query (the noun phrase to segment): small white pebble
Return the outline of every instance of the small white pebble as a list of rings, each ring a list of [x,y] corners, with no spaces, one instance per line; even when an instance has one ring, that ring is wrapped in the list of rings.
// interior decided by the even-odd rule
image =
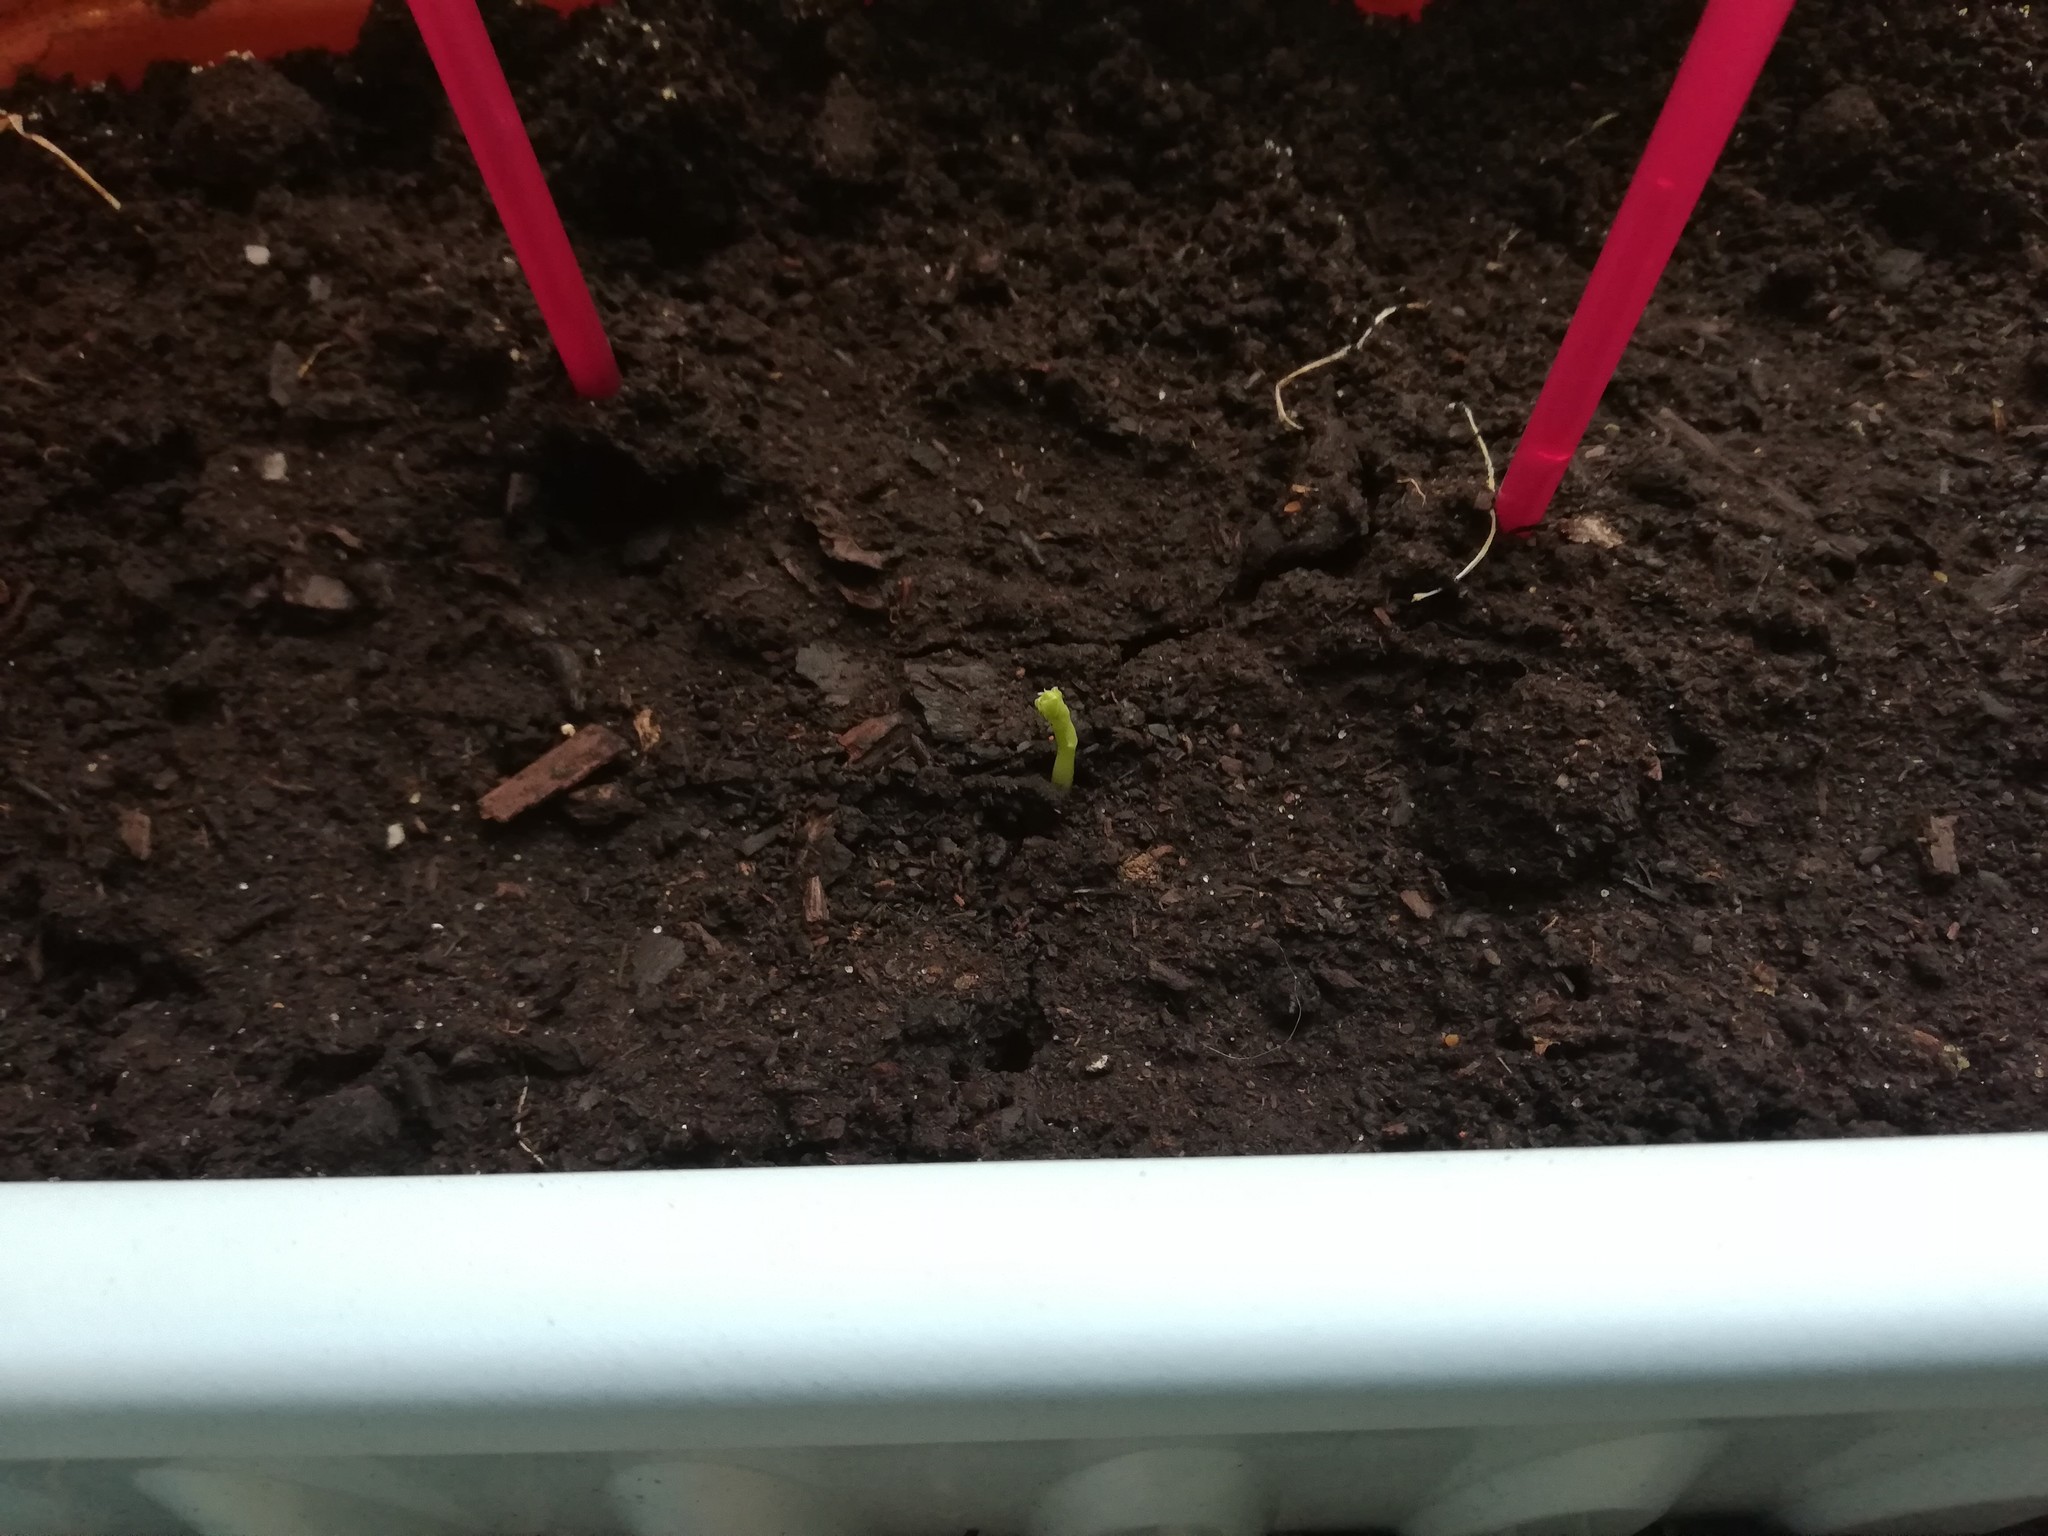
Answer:
[[[266,454],[261,460],[259,470],[261,479],[268,482],[279,482],[286,479],[288,470],[287,458],[284,453],[275,451]]]
[[[407,839],[407,834],[402,824],[395,822],[387,825],[385,832],[385,846],[388,851],[396,850],[404,844]]]
[[[249,264],[259,267],[268,266],[272,254],[266,245],[253,243],[245,246],[244,255]]]

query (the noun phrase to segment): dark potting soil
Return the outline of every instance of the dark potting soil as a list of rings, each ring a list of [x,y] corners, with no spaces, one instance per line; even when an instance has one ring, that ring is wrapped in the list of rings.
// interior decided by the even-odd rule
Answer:
[[[2048,1124],[2048,861],[2035,831],[2048,801],[2048,214],[2048,21],[2015,4],[1803,3],[1544,530],[1449,583],[1485,533],[1485,471],[1463,408],[1504,457],[1559,338],[1697,11],[1679,0],[1442,0],[1417,27],[1366,22],[1328,0],[1153,0],[1137,6],[935,0],[639,0],[570,21],[501,4],[491,18],[623,359],[627,392],[597,407],[571,399],[416,40],[386,4],[356,57],[158,71],[138,93],[23,85],[3,98],[123,199],[117,214],[26,139],[0,137],[0,1175],[94,1178],[1539,1145],[2011,1129]],[[578,726],[631,748],[586,784],[495,825],[477,801]],[[1084,736],[1076,788],[1055,797],[1035,692],[1059,685]],[[1277,420],[1273,385],[1391,311],[1364,346],[1288,386],[1299,433]]]

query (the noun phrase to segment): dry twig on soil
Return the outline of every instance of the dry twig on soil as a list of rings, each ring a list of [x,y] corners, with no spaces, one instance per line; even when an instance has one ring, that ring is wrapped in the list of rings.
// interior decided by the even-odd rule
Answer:
[[[1804,500],[1776,481],[1762,475],[1666,406],[1658,412],[1658,419],[1670,434],[1701,457],[1739,481],[1753,484],[1773,503],[1795,519],[1809,523],[1815,518],[1814,510]],[[1780,535],[1786,530],[1775,519],[1751,509],[1739,509],[1723,506],[1723,515],[1754,532],[1767,535]]]
[[[122,206],[119,200],[68,154],[48,138],[29,129],[20,114],[6,113],[0,115],[0,133],[11,131],[52,155],[74,175],[118,212]]]
[[[483,818],[503,823],[562,791],[570,789],[629,750],[625,741],[604,727],[593,725],[573,734],[484,795],[478,805]]]
[[[523,1080],[514,1114],[514,1141],[534,1162],[538,1167],[545,1169],[547,1165],[544,1160],[524,1138],[523,1129],[523,1118],[528,1096],[529,1084]]]

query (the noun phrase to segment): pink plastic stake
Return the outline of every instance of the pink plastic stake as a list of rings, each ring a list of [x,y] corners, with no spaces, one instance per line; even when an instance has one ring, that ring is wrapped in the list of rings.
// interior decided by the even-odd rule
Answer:
[[[1792,7],[1793,0],[1710,0],[1508,470],[1495,505],[1500,528],[1515,533],[1541,522]]]
[[[620,373],[593,299],[575,257],[474,0],[408,0],[415,19],[572,384],[586,399],[608,398],[620,389]]]

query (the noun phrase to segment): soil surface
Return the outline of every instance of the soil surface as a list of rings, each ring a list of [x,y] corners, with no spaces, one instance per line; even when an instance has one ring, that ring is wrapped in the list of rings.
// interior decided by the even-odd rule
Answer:
[[[499,4],[491,20],[618,347],[628,387],[602,406],[573,400],[402,9],[382,4],[357,55],[158,71],[135,93],[25,84],[3,99],[122,199],[117,213],[26,138],[0,136],[0,1176],[96,1178],[1542,1145],[2013,1129],[2048,1125],[2048,719],[2048,89],[2048,22],[2021,5],[1805,0],[1545,527],[1451,582],[1486,533],[1487,477],[1465,408],[1501,460],[1540,383],[1698,10],[1677,0],[1443,0],[1411,27],[1319,0],[635,2],[570,19]],[[478,801],[575,729],[590,778],[498,823]],[[1059,685],[1083,733],[1076,787],[1056,796],[1035,694]]]

